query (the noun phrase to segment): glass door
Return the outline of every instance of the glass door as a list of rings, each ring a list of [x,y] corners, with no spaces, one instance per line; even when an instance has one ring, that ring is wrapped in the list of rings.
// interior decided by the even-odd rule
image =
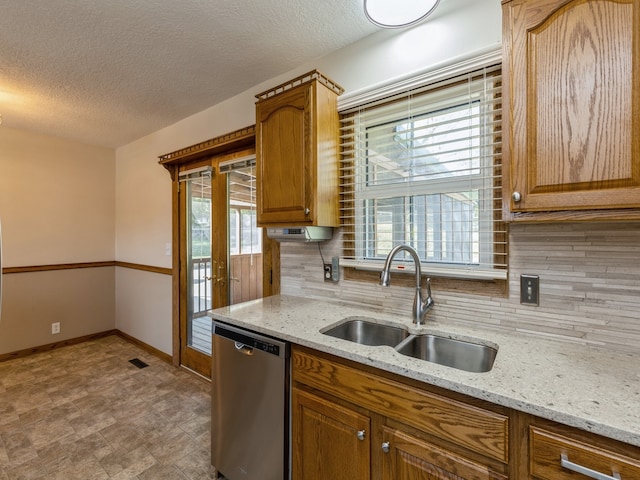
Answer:
[[[181,350],[180,361],[182,365],[206,376],[210,376],[211,340],[211,321],[206,312],[214,307],[213,292],[214,275],[217,266],[212,259],[213,244],[212,239],[212,225],[215,220],[213,214],[214,169],[210,164],[191,169],[181,173],[180,203],[183,222],[181,245],[181,288],[185,293],[181,302],[180,346]]]
[[[228,218],[229,246],[229,305],[263,297],[263,277],[262,230],[256,223],[256,190],[255,157],[248,159],[221,166],[221,170],[226,171],[227,177],[229,211]]]
[[[256,201],[255,154],[252,150],[217,156],[184,167],[179,173],[180,180],[179,203],[180,229],[180,277],[179,308],[180,364],[210,379],[212,362],[211,329],[211,319],[207,314],[208,310],[263,297],[263,267],[262,230],[256,227]]]

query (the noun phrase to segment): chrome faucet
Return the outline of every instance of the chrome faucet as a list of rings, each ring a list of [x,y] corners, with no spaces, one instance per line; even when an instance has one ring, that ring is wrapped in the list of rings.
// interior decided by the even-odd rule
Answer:
[[[416,279],[416,290],[413,307],[413,323],[420,325],[424,322],[425,314],[432,308],[434,304],[431,294],[430,278],[427,279],[427,298],[424,300],[421,288],[421,271],[420,260],[416,251],[411,247],[407,245],[398,245],[391,250],[387,257],[382,271],[380,277],[380,285],[387,287],[390,285],[390,271],[391,263],[396,254],[401,251],[406,251],[411,255],[415,263]]]

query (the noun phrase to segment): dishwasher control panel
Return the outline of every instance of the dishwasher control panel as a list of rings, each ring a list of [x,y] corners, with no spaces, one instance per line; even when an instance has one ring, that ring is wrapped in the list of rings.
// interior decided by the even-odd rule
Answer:
[[[244,346],[260,350],[273,355],[280,356],[280,345],[266,341],[263,337],[259,339],[253,335],[251,336],[247,335],[233,329],[222,326],[218,324],[213,324],[213,334],[226,338]]]
[[[247,342],[239,342],[246,346],[266,352],[274,355],[279,356],[280,350],[280,346],[276,345],[255,339],[249,338]]]

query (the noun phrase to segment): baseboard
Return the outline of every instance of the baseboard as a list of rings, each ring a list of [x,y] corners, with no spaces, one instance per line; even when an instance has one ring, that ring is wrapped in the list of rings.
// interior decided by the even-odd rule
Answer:
[[[117,329],[106,331],[66,340],[12,352],[4,354],[0,354],[0,362],[29,356],[34,354],[46,352],[56,349],[89,341],[107,337],[112,335],[116,335],[150,353],[169,364],[173,364],[172,356],[165,353]]]
[[[8,353],[4,354],[0,354],[0,362],[18,358],[20,358],[35,354],[50,351],[55,349],[77,344],[88,341],[102,338],[117,334],[118,330],[109,330],[107,331],[88,335],[48,344]]]
[[[119,330],[112,331],[117,335],[131,343],[150,353],[164,361],[170,364],[173,364],[173,360],[172,356],[133,337]]]

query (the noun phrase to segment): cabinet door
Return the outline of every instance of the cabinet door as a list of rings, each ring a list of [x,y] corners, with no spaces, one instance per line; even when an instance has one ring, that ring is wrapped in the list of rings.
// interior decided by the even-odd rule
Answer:
[[[506,121],[509,144],[505,151],[505,161],[510,169],[510,188],[505,188],[505,202],[513,212],[603,209],[640,207],[640,102],[640,4],[640,0],[515,0],[505,3],[503,13],[503,33],[505,80],[505,99],[509,108]]]
[[[292,396],[293,472],[293,480],[368,480],[370,475],[370,418],[294,387]]]
[[[301,86],[267,100],[258,102],[256,106],[257,140],[258,224],[283,224],[288,225],[313,223],[313,191],[311,181],[315,176],[313,152],[311,147],[313,84]]]
[[[383,457],[382,463],[384,480],[490,480],[507,479],[504,475],[494,471],[489,467],[466,459],[454,453],[435,446],[395,429],[383,427],[383,442],[380,447]]]

